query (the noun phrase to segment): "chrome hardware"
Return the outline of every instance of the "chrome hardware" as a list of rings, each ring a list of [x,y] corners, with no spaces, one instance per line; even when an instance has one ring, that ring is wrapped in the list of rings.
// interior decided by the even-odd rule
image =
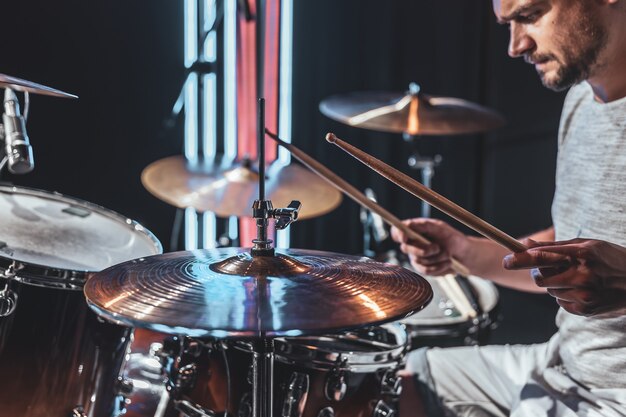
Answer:
[[[194,358],[197,358],[202,354],[203,350],[203,345],[197,341],[193,340],[189,340],[185,347],[183,351],[183,353],[188,355]]]
[[[302,205],[300,201],[292,200],[288,207],[284,208],[274,209],[272,215],[277,220],[274,228],[281,230],[286,228],[292,223],[297,220],[299,211]]]
[[[4,287],[0,291],[0,317],[6,317],[12,314],[15,310],[17,306],[18,296],[10,287],[11,281],[16,275],[17,270],[22,269],[13,262],[4,272],[0,274],[0,278],[5,278]]]
[[[149,355],[153,357],[159,357],[163,351],[163,343],[155,342],[154,342],[150,344],[149,351]]]
[[[214,417],[217,415],[214,411],[206,409],[198,404],[194,404],[189,401],[185,400],[176,400],[175,405],[176,409],[182,413],[186,417]]]
[[[73,417],[87,417],[87,416],[82,406],[78,406],[73,409],[72,410],[70,416]]]
[[[124,397],[129,397],[133,392],[134,387],[132,379],[131,379],[121,376],[117,378],[116,387],[116,389],[118,394]]]
[[[341,401],[344,397],[346,393],[347,389],[347,384],[345,380],[345,376],[343,372],[335,370],[327,376],[324,392],[326,398],[331,401]]]
[[[243,395],[239,405],[238,416],[239,417],[252,417],[253,413],[252,397],[251,397],[250,393],[247,393]]]
[[[381,381],[381,393],[384,395],[400,396],[402,389],[401,381],[402,383],[402,378],[396,375],[396,369],[391,369],[384,372]]]
[[[395,417],[396,415],[396,411],[382,400],[380,400],[376,405],[373,412],[373,417]]]
[[[318,412],[317,417],[333,417],[335,416],[334,409],[331,407],[325,407]]]
[[[182,390],[191,389],[195,384],[197,377],[197,366],[195,363],[191,363],[180,368],[177,373],[176,384],[176,388]]]
[[[15,311],[17,304],[18,297],[16,293],[9,288],[7,283],[4,289],[0,291],[0,317],[6,317],[10,315]]]
[[[293,372],[288,383],[282,410],[282,417],[301,417],[307,400],[309,388],[309,375],[307,374],[297,372]]]

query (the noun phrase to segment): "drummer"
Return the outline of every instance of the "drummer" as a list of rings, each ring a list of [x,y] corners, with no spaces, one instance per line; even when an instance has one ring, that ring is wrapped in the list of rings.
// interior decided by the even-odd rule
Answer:
[[[409,240],[396,228],[393,236],[419,272],[434,276],[451,272],[451,255],[468,266],[472,274],[491,279],[499,284],[524,291],[549,292],[561,307],[557,316],[558,331],[547,343],[525,346],[494,346],[420,350],[410,353],[405,371],[413,377],[419,392],[404,392],[405,397],[418,395],[418,412],[431,416],[446,415],[533,416],[601,416],[626,415],[626,227],[626,0],[492,0],[497,21],[510,26],[509,55],[533,64],[544,86],[557,91],[571,87],[565,101],[560,125],[555,197],[552,208],[553,226],[532,235],[526,243],[531,249],[514,255],[485,239],[465,235],[443,222],[429,219],[412,219],[407,221],[411,228],[429,237],[434,243],[425,247]]]

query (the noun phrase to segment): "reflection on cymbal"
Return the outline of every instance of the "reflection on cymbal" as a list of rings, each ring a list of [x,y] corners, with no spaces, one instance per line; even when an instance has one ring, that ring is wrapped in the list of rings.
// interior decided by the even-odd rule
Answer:
[[[106,269],[90,277],[84,289],[89,304],[98,314],[121,324],[164,332],[192,336],[241,337],[291,336],[329,332],[396,320],[422,309],[432,299],[432,289],[423,277],[396,265],[380,263],[367,258],[318,251],[290,249],[282,250],[275,256],[252,256],[245,248],[224,248],[220,249],[175,252],[129,261]]]
[[[504,118],[493,110],[468,101],[456,98],[430,96],[419,92],[416,88],[413,92],[402,94],[387,92],[358,92],[330,97],[322,101],[319,106],[322,113],[330,118],[351,126],[387,132],[407,133],[413,135],[446,135],[474,133],[494,129],[504,125]]]
[[[174,206],[181,208],[191,207],[201,212],[210,211],[222,217],[235,216],[252,217],[252,204],[259,196],[258,186],[259,176],[249,165],[241,164],[225,166],[213,163],[201,163],[193,164],[185,160],[184,156],[172,156],[157,161],[149,165],[143,170],[141,178],[144,187],[158,198]],[[271,200],[274,207],[286,207],[293,199],[303,203],[298,218],[305,219],[325,214],[338,206],[342,198],[341,193],[317,176],[301,166],[294,164],[287,166],[274,163],[266,171],[266,199]]]
[[[34,94],[46,95],[65,98],[78,98],[76,95],[70,94],[56,89],[32,82],[7,75],[3,74],[0,74],[0,87],[6,87],[16,91],[26,92]]]

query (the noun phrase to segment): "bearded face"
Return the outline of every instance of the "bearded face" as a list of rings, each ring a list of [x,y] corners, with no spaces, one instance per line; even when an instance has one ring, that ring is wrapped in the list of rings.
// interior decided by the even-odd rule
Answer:
[[[579,0],[494,0],[494,11],[501,22],[510,24],[511,32],[511,42],[508,53],[512,56],[523,56],[527,63],[533,64],[544,86],[557,91],[565,89],[590,77],[607,42],[607,32],[592,1]]]

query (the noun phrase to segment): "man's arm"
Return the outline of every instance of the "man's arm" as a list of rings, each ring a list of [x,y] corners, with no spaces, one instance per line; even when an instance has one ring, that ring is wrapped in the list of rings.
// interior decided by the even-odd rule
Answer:
[[[441,275],[452,272],[450,258],[454,257],[470,269],[471,274],[488,279],[507,287],[529,292],[545,292],[545,289],[535,285],[528,271],[520,270],[508,270],[503,267],[502,260],[510,251],[487,239],[478,237],[470,237],[453,228],[446,223],[439,220],[418,218],[404,221],[407,225],[433,242],[431,245],[422,246],[417,242],[411,241],[397,228],[392,228],[392,237],[401,244],[400,249],[409,256],[412,266],[420,273],[428,275]],[[554,231],[551,227],[540,232],[534,234],[529,237],[541,241],[549,241],[554,239]]]
[[[503,265],[503,258],[510,254],[510,250],[506,249],[490,240],[480,237],[468,237],[469,242],[471,243],[466,256],[476,260],[470,262],[474,266],[469,268],[472,274],[488,279],[502,286],[526,292],[545,293],[547,289],[537,286],[533,280],[529,271],[522,269],[505,269]],[[521,240],[525,243],[531,241],[546,242],[550,242],[554,241],[554,228],[552,226],[548,228],[535,233]]]

